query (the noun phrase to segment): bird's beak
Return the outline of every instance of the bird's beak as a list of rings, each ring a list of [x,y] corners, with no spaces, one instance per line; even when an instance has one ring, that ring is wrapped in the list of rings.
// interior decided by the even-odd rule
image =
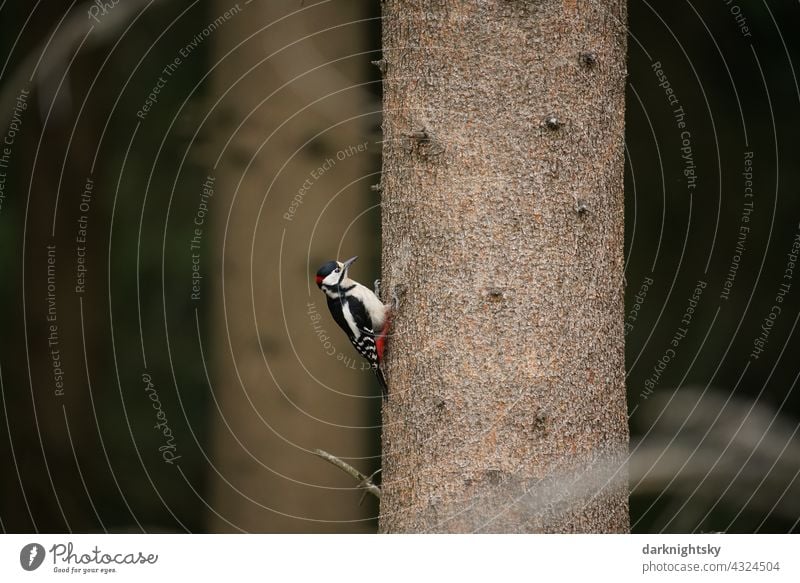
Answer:
[[[347,272],[350,266],[359,256],[355,256],[342,263],[341,274],[339,280],[339,285],[347,276]]]
[[[357,260],[359,256],[355,256],[343,262],[342,274],[346,274],[351,264]]]

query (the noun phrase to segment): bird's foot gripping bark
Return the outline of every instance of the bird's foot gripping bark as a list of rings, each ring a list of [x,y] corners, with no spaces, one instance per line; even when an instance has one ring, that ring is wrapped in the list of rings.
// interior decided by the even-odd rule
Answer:
[[[400,308],[401,298],[405,296],[408,287],[404,284],[400,284],[393,287],[392,294],[392,301],[389,305],[388,303],[386,307],[395,312]]]
[[[392,292],[392,300],[390,303],[384,304],[387,309],[396,311],[400,305],[400,301],[398,293],[396,287]],[[380,291],[381,287],[381,279],[376,279],[374,282],[374,291],[375,295],[379,298],[381,297]]]

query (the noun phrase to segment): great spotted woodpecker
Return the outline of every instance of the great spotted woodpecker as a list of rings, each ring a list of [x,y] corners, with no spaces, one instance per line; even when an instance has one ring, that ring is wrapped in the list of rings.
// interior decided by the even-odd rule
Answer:
[[[388,397],[388,388],[381,367],[392,306],[383,304],[377,294],[377,280],[375,292],[348,277],[348,268],[357,259],[357,255],[344,262],[330,261],[321,266],[316,275],[316,284],[326,295],[328,307],[335,321],[347,335],[350,341],[359,353],[368,361],[380,384],[384,398]]]

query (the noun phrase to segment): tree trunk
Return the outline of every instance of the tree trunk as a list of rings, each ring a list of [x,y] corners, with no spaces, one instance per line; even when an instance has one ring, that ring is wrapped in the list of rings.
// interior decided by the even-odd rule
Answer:
[[[335,355],[356,356],[329,318],[327,307],[311,278],[319,265],[340,253],[354,255],[378,246],[366,236],[374,230],[362,212],[379,201],[369,189],[378,152],[371,142],[366,150],[358,150],[379,122],[379,107],[365,87],[371,68],[362,5],[343,1],[304,7],[294,0],[239,3],[243,11],[216,32],[215,93],[210,102],[223,95],[211,142],[222,146],[230,136],[230,147],[213,151],[212,158],[221,155],[211,213],[216,224],[214,249],[221,257],[207,280],[215,285],[213,337],[215,403],[212,407],[216,469],[210,470],[213,509],[209,514],[211,531],[285,532],[373,532],[376,509],[371,499],[359,507],[361,492],[353,478],[313,454],[316,447],[325,449],[369,474],[378,461],[377,400],[367,399],[369,376],[346,367]],[[214,18],[231,7],[230,1],[215,2]]]
[[[99,493],[114,487],[92,421],[93,403],[86,385],[84,362],[97,363],[100,344],[94,331],[101,327],[103,310],[97,308],[106,299],[104,263],[106,249],[100,241],[105,202],[93,198],[90,205],[91,243],[85,246],[85,264],[92,269],[91,283],[82,297],[85,306],[96,306],[81,313],[76,286],[76,239],[82,194],[88,179],[101,180],[89,170],[106,113],[106,93],[96,91],[79,118],[75,104],[89,85],[98,65],[85,52],[77,56],[65,75],[68,58],[56,53],[46,42],[67,8],[67,2],[52,2],[38,9],[12,52],[0,91],[0,103],[11,107],[0,110],[0,134],[7,163],[0,170],[6,183],[0,203],[0,271],[3,275],[3,289],[0,295],[0,326],[3,349],[0,358],[0,423],[7,424],[0,439],[0,461],[7,475],[0,486],[0,517],[4,532],[94,531],[109,525]],[[22,22],[14,18],[3,21],[0,34],[5,40],[18,36]],[[40,75],[34,83],[28,82],[36,67]],[[67,20],[64,28],[75,25],[75,18]],[[59,88],[49,95],[42,87]],[[78,25],[84,24],[85,14],[79,15]]]
[[[386,358],[391,395],[384,412],[384,456],[380,530],[384,532],[625,532],[629,529],[626,461],[628,437],[624,377],[623,296],[623,160],[626,35],[625,0],[513,2],[387,0],[384,6],[383,280],[385,293],[396,290],[401,300]]]

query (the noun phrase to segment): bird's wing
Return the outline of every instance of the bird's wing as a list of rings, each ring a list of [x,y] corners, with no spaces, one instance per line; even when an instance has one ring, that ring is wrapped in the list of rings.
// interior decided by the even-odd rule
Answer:
[[[365,335],[372,337],[375,335],[372,321],[365,309],[364,304],[355,298],[348,298],[348,302],[349,312],[357,329],[358,333],[356,336]]]
[[[350,337],[352,333],[350,327],[344,316],[343,310],[336,309],[340,303],[344,304],[343,300],[328,297],[327,299],[329,310],[332,316],[341,329]]]
[[[374,366],[378,365],[378,353],[375,341],[375,333],[372,327],[372,323],[362,303],[354,299],[348,302],[349,313],[358,331],[357,335],[351,337],[351,342],[360,354]]]

